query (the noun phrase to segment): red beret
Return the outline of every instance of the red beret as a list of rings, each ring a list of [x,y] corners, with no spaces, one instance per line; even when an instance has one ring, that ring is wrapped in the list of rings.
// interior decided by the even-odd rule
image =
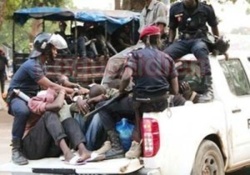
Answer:
[[[155,26],[148,26],[146,27],[141,31],[140,35],[140,39],[141,39],[145,36],[156,35],[160,35],[160,31],[159,27]]]

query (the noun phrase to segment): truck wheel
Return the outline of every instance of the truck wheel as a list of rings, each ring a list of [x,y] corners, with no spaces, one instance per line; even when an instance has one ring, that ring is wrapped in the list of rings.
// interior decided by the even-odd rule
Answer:
[[[224,163],[222,155],[219,148],[218,147],[215,143],[209,140],[204,140],[199,147],[198,151],[197,151],[192,171],[192,175],[225,175],[224,168]]]

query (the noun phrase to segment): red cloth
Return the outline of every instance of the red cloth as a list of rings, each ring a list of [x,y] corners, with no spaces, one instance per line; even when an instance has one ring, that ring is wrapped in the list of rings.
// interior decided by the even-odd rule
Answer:
[[[48,88],[50,89],[46,89],[48,90],[41,92],[43,93],[38,93],[38,95],[34,97],[30,98],[32,99],[28,102],[28,105],[31,111],[36,114],[40,115],[44,113],[45,111],[45,107],[47,103],[51,103],[55,100],[56,94],[56,92],[52,89]]]
[[[160,35],[160,31],[159,27],[155,26],[148,26],[146,27],[141,31],[140,35],[140,39],[141,39],[145,36],[156,35]]]
[[[32,112],[26,123],[25,130],[23,138],[28,134],[28,133],[35,125],[39,120],[42,115],[46,110],[45,108],[47,103],[51,103],[55,100],[56,94],[56,92],[52,89],[49,88],[48,90],[42,91],[37,94],[37,96],[33,97],[29,100],[28,105],[30,109]]]

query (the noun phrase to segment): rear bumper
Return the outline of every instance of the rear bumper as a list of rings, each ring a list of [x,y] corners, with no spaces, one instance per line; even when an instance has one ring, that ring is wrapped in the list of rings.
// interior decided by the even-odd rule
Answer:
[[[139,159],[125,159],[127,158],[114,159],[106,160],[98,162],[89,162],[83,165],[76,166],[72,165],[65,164],[65,163],[57,158],[43,158],[45,159],[35,160],[30,160],[28,165],[19,166],[11,162],[1,165],[0,166],[0,174],[3,172],[16,173],[21,175],[25,174],[36,174],[34,173],[41,174],[80,174],[78,175],[87,174],[131,174],[140,170],[144,166],[140,163]]]
[[[159,169],[151,169],[147,168],[143,168],[139,170],[134,174],[139,175],[162,175]]]

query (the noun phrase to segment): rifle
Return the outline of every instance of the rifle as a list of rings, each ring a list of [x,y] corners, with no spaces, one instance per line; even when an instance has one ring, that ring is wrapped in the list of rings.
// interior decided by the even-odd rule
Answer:
[[[107,101],[102,106],[98,107],[84,116],[84,117],[88,117],[95,114],[104,108],[121,99],[128,95],[131,91],[126,91],[128,92],[120,93],[116,95],[112,98]]]

